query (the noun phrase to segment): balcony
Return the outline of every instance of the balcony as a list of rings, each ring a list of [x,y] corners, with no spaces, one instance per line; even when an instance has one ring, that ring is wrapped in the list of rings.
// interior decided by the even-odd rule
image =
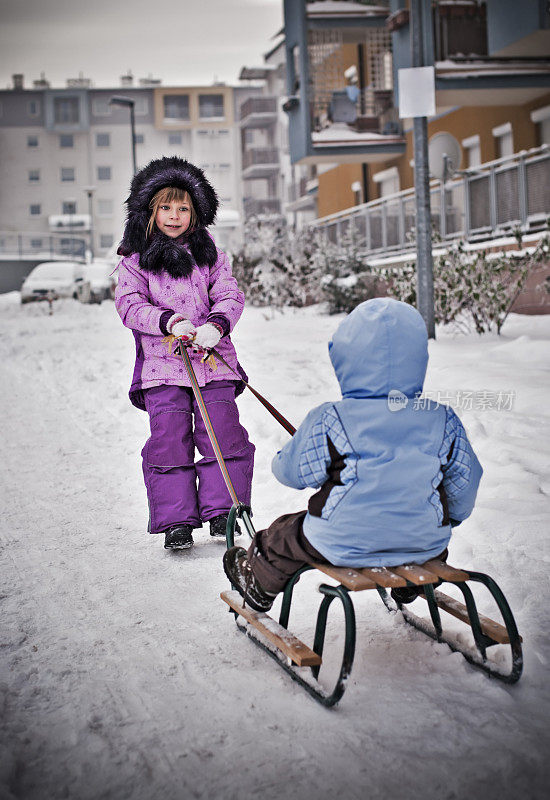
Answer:
[[[260,215],[281,215],[281,201],[276,198],[267,198],[263,199],[251,198],[245,198],[243,203],[245,216],[247,218]]]
[[[277,97],[251,97],[242,104],[240,108],[240,115],[241,119],[240,123],[241,127],[247,129],[268,127],[275,123],[277,119]]]
[[[308,178],[303,176],[294,184],[288,187],[288,201],[286,205],[286,211],[299,211],[309,209],[313,210],[316,209],[316,198],[318,187],[318,180]]]
[[[464,239],[472,243],[513,236],[517,228],[526,234],[544,230],[550,210],[550,150],[547,145],[488,163],[464,171],[461,177],[442,183],[434,180],[430,187],[432,224],[444,243],[457,239]],[[414,189],[410,189],[316,220],[314,225],[323,230],[330,241],[340,245],[347,232],[353,229],[366,255],[384,256],[414,251],[414,230],[416,222],[416,205]]]
[[[277,148],[248,148],[243,155],[243,168],[242,175],[243,179],[256,179],[267,178],[279,171],[279,154]]]

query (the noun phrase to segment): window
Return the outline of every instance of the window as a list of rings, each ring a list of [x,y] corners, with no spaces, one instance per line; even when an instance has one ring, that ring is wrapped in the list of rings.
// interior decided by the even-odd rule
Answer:
[[[143,96],[141,97],[136,97],[135,100],[135,107],[134,105],[135,114],[139,116],[147,115],[149,109],[148,98]]]
[[[182,143],[182,137],[181,133],[169,133],[168,138],[168,143],[171,145],[181,145]]]
[[[113,244],[114,239],[112,234],[101,234],[100,237],[100,247],[103,248],[108,248],[112,246]]]
[[[481,156],[480,139],[479,135],[474,135],[462,140],[462,144],[466,152],[466,166],[470,168],[478,166],[481,164]]]
[[[28,115],[32,117],[37,117],[40,113],[40,101],[36,99],[34,100],[29,100],[27,105]]]
[[[43,244],[43,240],[40,238],[31,238],[30,243],[31,247],[37,249],[38,249],[42,248]]]
[[[96,133],[96,147],[110,147],[110,133]]]
[[[62,182],[73,182],[75,179],[75,169],[67,167],[62,167],[60,171],[61,179]]]
[[[496,151],[496,158],[502,158],[513,155],[514,150],[513,143],[512,124],[508,122],[492,129],[492,133],[495,139]]]
[[[54,100],[54,120],[56,124],[78,124],[80,120],[80,116],[79,101],[78,97],[56,97]]]
[[[169,121],[178,120],[190,120],[189,107],[189,95],[181,95],[164,95],[163,99],[164,103],[164,119]]]
[[[138,144],[144,144],[145,140],[144,134],[135,134],[135,143]]]
[[[111,180],[111,166],[97,166],[97,180]]]
[[[109,97],[98,97],[93,100],[92,105],[92,109],[94,114],[98,116],[109,116],[111,113],[111,107],[109,104]]]
[[[113,211],[113,201],[109,199],[98,199],[97,204],[97,209],[98,215],[103,216],[107,216],[112,215]]]
[[[62,201],[62,214],[69,215],[76,214],[77,208],[76,202],[71,200],[72,201]]]
[[[379,185],[379,196],[384,197],[399,192],[400,188],[399,181],[399,174],[396,166],[383,170],[373,175],[373,181]]]
[[[29,135],[27,138],[27,147],[38,147],[39,145],[39,140],[38,136],[33,135]]]
[[[536,125],[537,133],[537,144],[540,146],[546,144],[550,144],[550,104],[541,108],[536,109],[530,113],[531,121]]]
[[[40,170],[38,169],[33,169],[28,171],[28,179],[30,183],[39,182],[40,180]]]
[[[219,119],[224,117],[224,96],[221,94],[210,94],[206,95],[199,95],[199,117],[202,119],[213,118],[217,118]]]
[[[39,204],[31,204],[29,208],[30,214],[30,215],[34,216],[42,214],[41,213],[41,205]]]
[[[61,134],[59,138],[59,143],[61,148],[74,148],[74,136],[71,134]]]

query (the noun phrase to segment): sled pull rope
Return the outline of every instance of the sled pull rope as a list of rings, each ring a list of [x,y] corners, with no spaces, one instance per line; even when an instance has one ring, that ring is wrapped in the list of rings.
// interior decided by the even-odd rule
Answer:
[[[296,431],[296,428],[265,398],[246,381],[243,378],[236,370],[235,371],[213,347],[210,351],[212,355],[228,368],[244,384],[268,411],[292,437]]]
[[[205,403],[192,365],[189,356],[185,347],[178,343],[176,350],[182,358],[188,374],[193,392],[198,405],[211,443],[224,479],[227,488],[234,504],[238,506],[241,505],[238,499],[230,477]]]

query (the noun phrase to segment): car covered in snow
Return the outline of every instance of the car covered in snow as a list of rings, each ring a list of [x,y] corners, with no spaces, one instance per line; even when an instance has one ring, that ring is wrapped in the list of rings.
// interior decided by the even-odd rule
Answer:
[[[53,300],[64,297],[79,299],[84,291],[88,288],[85,284],[82,263],[74,261],[52,261],[38,264],[23,281],[21,292],[21,303],[27,303],[32,301]]]
[[[90,288],[89,303],[100,303],[106,299],[113,299],[117,281],[116,265],[107,260],[97,259],[83,265],[83,273],[85,282],[89,283]]]

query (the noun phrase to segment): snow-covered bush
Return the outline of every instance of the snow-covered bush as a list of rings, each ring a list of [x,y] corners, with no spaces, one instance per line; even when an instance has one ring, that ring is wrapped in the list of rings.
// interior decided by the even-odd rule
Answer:
[[[459,320],[469,319],[478,333],[483,333],[494,328],[499,333],[532,268],[550,257],[550,237],[545,235],[534,250],[493,253],[486,250],[467,252],[464,242],[458,242],[450,246],[446,253],[434,259],[433,269],[434,277],[434,306],[436,322],[446,324]],[[414,262],[384,271],[388,284],[388,294],[416,306],[416,272]]]
[[[270,217],[257,217],[246,222],[244,234],[244,247],[234,256],[233,271],[248,300],[252,305],[281,307],[288,306],[301,307],[322,300],[321,278],[327,274],[329,257],[325,244],[325,237],[315,229],[304,228],[296,232],[289,228],[282,219]]]

